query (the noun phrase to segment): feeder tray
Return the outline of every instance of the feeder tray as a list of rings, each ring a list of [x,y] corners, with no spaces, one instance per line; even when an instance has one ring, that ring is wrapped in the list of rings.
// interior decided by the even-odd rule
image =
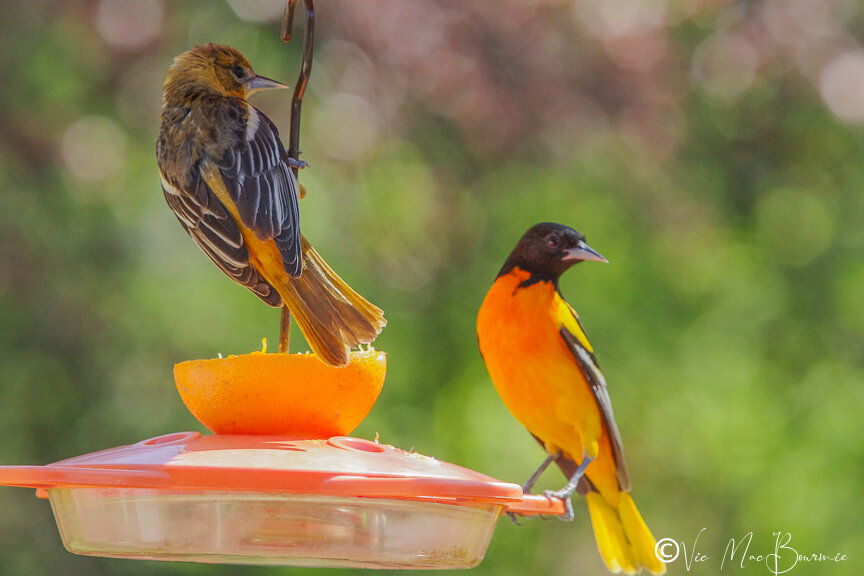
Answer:
[[[505,510],[527,515],[564,513],[563,502],[543,496],[522,495],[522,488],[449,463],[368,440],[344,436],[313,440],[274,436],[206,435],[183,431],[42,466],[0,466],[0,484],[37,488],[37,496],[49,499],[64,544],[70,552],[86,555],[214,563],[380,568],[471,568],[482,561],[500,513]]]

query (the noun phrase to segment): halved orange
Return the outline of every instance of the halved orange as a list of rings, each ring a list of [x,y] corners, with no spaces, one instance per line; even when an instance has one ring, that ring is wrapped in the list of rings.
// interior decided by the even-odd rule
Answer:
[[[351,352],[349,364],[343,367],[334,367],[326,364],[313,353],[293,354],[255,352],[223,358],[187,361],[174,365],[174,375],[176,386],[187,408],[208,429],[217,434],[265,434],[307,438],[324,438],[347,435],[365,418],[381,391],[386,373],[386,353],[371,349]]]

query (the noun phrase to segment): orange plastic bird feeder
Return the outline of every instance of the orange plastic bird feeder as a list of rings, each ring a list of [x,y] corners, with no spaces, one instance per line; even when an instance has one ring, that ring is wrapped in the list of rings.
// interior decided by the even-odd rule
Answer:
[[[221,563],[380,568],[470,568],[482,561],[501,511],[556,515],[565,511],[560,500],[522,494],[522,488],[437,459],[368,440],[345,436],[366,416],[382,387],[386,360],[382,352],[356,352],[347,368],[331,368],[312,355],[254,354],[177,364],[174,377],[186,403],[207,427],[244,433],[203,435],[196,432],[175,433],[42,466],[0,466],[0,484],[36,488],[38,497],[49,498],[64,546],[73,553],[98,556]],[[273,413],[292,402],[290,417],[283,418],[275,436]],[[268,401],[255,395],[266,389]]]

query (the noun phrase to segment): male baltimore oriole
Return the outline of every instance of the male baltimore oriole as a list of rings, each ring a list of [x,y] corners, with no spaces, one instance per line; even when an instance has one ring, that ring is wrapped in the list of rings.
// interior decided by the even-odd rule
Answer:
[[[546,492],[548,496],[566,499],[568,515],[572,519],[571,495],[575,491],[585,495],[599,551],[610,571],[634,574],[644,568],[657,575],[666,570],[655,554],[655,541],[630,496],[630,484],[621,443],[604,377],[600,371],[590,344],[575,312],[561,296],[558,286],[559,277],[575,263],[586,260],[608,261],[586,243],[582,234],[561,224],[543,223],[530,228],[520,240],[506,261],[480,308],[477,326],[480,351],[496,389],[510,411],[546,449],[550,456],[525,485],[526,493],[550,463],[556,461],[569,480],[563,490]]]
[[[346,365],[350,348],[373,341],[386,323],[381,310],[360,296],[335,274],[300,232],[297,183],[289,165],[289,159],[274,123],[246,100],[257,91],[288,86],[256,74],[247,59],[232,47],[209,44],[194,48],[176,57],[164,78],[161,128],[157,143],[157,157],[164,196],[185,230],[222,271],[273,307],[287,306],[314,352],[330,365]]]

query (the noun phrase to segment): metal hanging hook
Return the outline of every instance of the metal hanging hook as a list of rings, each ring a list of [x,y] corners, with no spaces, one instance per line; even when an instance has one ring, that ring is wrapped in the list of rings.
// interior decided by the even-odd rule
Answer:
[[[314,34],[314,7],[313,0],[303,0],[305,7],[304,45],[300,72],[295,87],[292,100],[291,118],[288,153],[295,161],[299,161],[299,135],[302,100],[311,72],[313,56]],[[283,19],[282,38],[286,43],[291,41],[296,0],[287,0],[285,13]],[[293,168],[296,177],[298,168],[296,164]]]
[[[298,176],[298,169],[302,164],[299,160],[300,150],[299,146],[300,124],[302,100],[311,72],[313,56],[314,34],[314,9],[313,0],[303,0],[305,7],[304,43],[300,73],[294,89],[292,100],[288,153],[289,158],[293,159],[292,167],[295,177]],[[283,305],[281,315],[278,351],[282,353],[289,353],[291,316],[288,307]],[[290,42],[291,38],[296,0],[287,0],[283,21],[281,36],[284,42]]]

